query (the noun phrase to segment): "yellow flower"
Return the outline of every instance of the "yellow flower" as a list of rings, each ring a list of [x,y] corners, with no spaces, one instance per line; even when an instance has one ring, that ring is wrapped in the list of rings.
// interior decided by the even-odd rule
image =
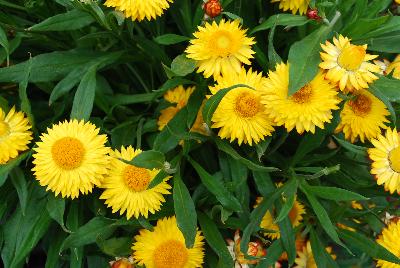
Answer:
[[[330,122],[332,118],[332,110],[339,109],[338,104],[340,100],[337,96],[338,92],[330,83],[326,81],[321,73],[318,73],[313,80],[291,96],[288,96],[289,74],[289,66],[283,63],[276,66],[276,71],[271,71],[262,92],[262,102],[265,106],[267,112],[277,125],[284,125],[288,132],[295,128],[300,135],[305,131],[315,133],[316,126],[323,129],[326,122]]]
[[[138,149],[136,150],[130,146],[126,148],[122,147],[121,151],[115,150],[112,155],[109,175],[105,177],[100,187],[105,189],[99,199],[105,199],[105,203],[112,208],[113,213],[120,211],[120,215],[126,212],[127,219],[133,217],[138,218],[141,216],[148,218],[149,213],[153,214],[160,209],[163,202],[165,202],[163,195],[170,194],[169,189],[171,189],[167,182],[170,176],[167,177],[161,182],[152,188],[148,189],[149,184],[161,170],[155,169],[151,170],[127,164],[118,159],[121,159],[129,161],[141,153],[142,151]]]
[[[391,193],[398,192],[396,193],[400,194],[400,141],[399,136],[396,129],[392,130],[388,128],[385,136],[379,135],[376,139],[372,139],[371,142],[375,147],[368,150],[369,157],[372,161],[371,174],[375,175],[377,180],[377,185],[384,185],[385,190]]]
[[[218,78],[216,86],[210,87],[211,94],[216,94],[219,90],[239,84],[243,84],[251,87],[255,89],[241,87],[235,88],[229,91],[223,98],[219,104],[212,118],[212,128],[220,128],[218,135],[222,138],[227,138],[232,142],[237,138],[239,145],[243,143],[251,145],[265,139],[264,136],[270,136],[274,129],[271,120],[267,115],[265,107],[262,105],[260,92],[264,86],[266,78],[260,73],[254,72],[250,69],[247,73],[243,67],[239,73],[232,72]]]
[[[264,235],[270,238],[271,239],[279,239],[280,237],[279,227],[275,222],[275,220],[270,211],[267,211],[263,217],[261,223],[260,222],[260,227],[265,230]],[[293,206],[288,215],[289,218],[293,227],[298,227],[303,219],[302,215],[306,213],[304,206],[296,199]],[[257,198],[257,203],[261,202],[262,198]]]
[[[11,159],[17,157],[19,153],[28,149],[28,145],[32,139],[31,125],[28,120],[25,116],[23,112],[16,112],[14,107],[6,114],[0,107],[0,165],[5,164]]]
[[[380,67],[369,62],[379,56],[375,55],[366,54],[367,45],[358,46],[350,43],[351,40],[341,35],[340,34],[339,39],[333,38],[333,44],[328,41],[327,40],[325,45],[321,44],[322,49],[325,51],[320,53],[323,62],[319,66],[323,69],[328,70],[325,77],[334,83],[338,83],[340,90],[344,91],[346,89],[351,91],[356,90],[364,89],[369,87],[368,84],[379,78],[371,72],[380,73]]]
[[[355,201],[351,201],[351,205],[353,209],[358,210],[362,210],[363,208],[362,204],[358,203],[360,202]]]
[[[195,89],[194,87],[190,87],[186,89],[181,85],[177,87],[168,91],[164,94],[164,99],[170,103],[175,104],[174,106],[171,106],[165,109],[161,110],[161,114],[158,120],[158,129],[161,130],[165,127],[168,123],[182,108],[186,106],[191,94],[192,94]]]
[[[387,73],[388,67],[392,64],[386,59],[382,59],[384,60],[375,60],[373,61],[375,65],[379,66],[380,69],[379,74],[384,75],[388,74]]]
[[[393,62],[389,64],[387,68],[385,73],[387,74],[391,74],[394,78],[399,79],[400,79],[400,55],[398,55]]]
[[[294,268],[317,268],[311,247],[311,245],[310,241],[307,241],[307,245],[303,247],[302,251],[297,252],[298,256],[295,260],[296,267],[295,265]],[[332,254],[332,248],[327,246],[326,251],[333,257],[331,258],[336,259],[336,255]]]
[[[146,18],[148,20],[154,19],[158,16],[162,15],[166,9],[168,9],[173,0],[148,0],[144,1],[140,0],[106,0],[105,5],[109,7],[113,7],[117,10],[123,12],[125,17],[134,20],[141,21]]]
[[[340,114],[341,121],[335,131],[336,132],[344,131],[345,138],[350,140],[353,144],[358,136],[362,142],[365,142],[365,138],[369,140],[376,137],[380,134],[382,128],[386,128],[385,123],[389,122],[386,118],[389,114],[389,113],[384,103],[366,90],[360,90],[355,93],[354,99],[348,100],[345,104],[343,109]]]
[[[241,70],[241,64],[243,63],[249,65],[252,63],[248,60],[252,58],[255,53],[250,46],[256,43],[255,42],[253,37],[250,38],[246,36],[246,30],[242,30],[238,20],[230,21],[221,20],[221,21],[218,25],[214,20],[212,24],[207,22],[204,27],[200,26],[198,27],[198,31],[193,34],[195,38],[191,40],[188,48],[186,49],[187,57],[196,60],[198,68],[197,72],[204,72],[204,76],[207,78],[211,76],[218,77],[222,74],[228,74],[234,72],[239,73]]]
[[[185,240],[177,225],[176,218],[172,217],[168,218],[167,217],[157,221],[157,224],[152,231],[144,229],[140,230],[139,235],[135,236],[135,242],[132,248],[134,258],[139,265],[143,265],[147,268],[197,268],[202,266],[204,255],[204,246],[203,237],[200,231],[197,231],[193,248],[187,248],[185,244]]]
[[[80,193],[85,194],[92,191],[94,185],[99,186],[104,177],[108,173],[109,155],[110,149],[104,145],[107,141],[107,135],[99,135],[99,130],[93,123],[75,120],[71,120],[56,124],[41,136],[41,141],[37,143],[37,148],[33,149],[37,152],[32,156],[35,158],[33,171],[41,186],[47,186],[47,190],[54,191],[56,196],[61,193],[61,197],[70,197],[73,199],[79,196]]]
[[[291,10],[293,14],[296,14],[298,10],[301,16],[302,15],[306,13],[308,9],[310,1],[311,0],[271,0],[272,3],[277,2],[279,2],[279,8],[283,10],[284,11]]]
[[[398,222],[393,222],[389,224],[386,228],[384,228],[381,235],[377,238],[376,242],[398,257],[400,257],[400,246],[399,242],[400,238],[400,221],[396,221]],[[384,260],[378,259],[377,262],[377,267],[388,268],[400,268],[400,264],[395,264]]]

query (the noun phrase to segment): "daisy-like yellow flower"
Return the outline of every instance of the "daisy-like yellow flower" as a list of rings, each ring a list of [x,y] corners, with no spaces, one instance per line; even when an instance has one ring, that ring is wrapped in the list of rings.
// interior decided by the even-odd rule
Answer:
[[[32,139],[31,125],[28,120],[25,116],[23,112],[16,112],[14,107],[6,114],[0,107],[0,165],[5,164],[10,160],[18,156],[19,153],[28,149],[28,145]]]
[[[124,16],[133,20],[141,21],[145,19],[150,20],[162,15],[166,9],[168,9],[173,0],[148,0],[144,1],[140,0],[107,0],[104,4],[108,7],[113,7],[117,10],[123,12]]]
[[[376,137],[380,134],[382,128],[386,128],[385,123],[389,122],[386,117],[390,114],[382,101],[381,101],[372,94],[366,90],[360,90],[354,93],[354,98],[346,102],[343,109],[340,114],[340,122],[335,131],[337,133],[341,131],[345,134],[345,138],[354,143],[359,136],[361,142],[365,142],[365,138],[369,140]]]
[[[295,260],[295,264],[294,268],[317,268],[317,267],[313,254],[310,241],[307,241],[307,245],[303,247],[302,251],[297,252],[298,256]],[[336,259],[336,255],[332,254],[332,248],[327,246],[326,251],[333,257],[331,258]]]
[[[181,85],[173,89],[167,91],[164,95],[164,99],[170,103],[174,105],[162,110],[161,109],[161,114],[158,120],[158,129],[161,130],[165,127],[168,123],[182,108],[186,106],[191,95],[195,89],[194,87],[190,87],[186,89]]]
[[[265,105],[266,111],[273,120],[276,125],[284,125],[288,132],[295,128],[300,135],[305,131],[315,133],[316,126],[323,129],[325,123],[330,122],[332,118],[332,110],[339,109],[338,105],[340,100],[337,96],[338,93],[333,85],[324,79],[322,73],[318,73],[313,80],[291,96],[288,96],[289,76],[289,65],[283,63],[276,65],[276,70],[269,73],[269,77],[266,81],[265,86],[261,92],[262,96],[261,102]]]
[[[260,227],[265,230],[264,235],[270,238],[271,239],[279,239],[280,237],[279,227],[275,222],[275,220],[270,211],[268,210],[263,217],[261,223],[260,222]],[[303,219],[303,214],[305,214],[305,209],[304,207],[299,201],[295,200],[294,204],[288,215],[289,218],[293,227],[298,227]],[[261,202],[262,198],[257,198],[257,203]]]
[[[221,20],[218,25],[214,20],[211,24],[207,22],[204,26],[199,26],[198,31],[193,34],[195,38],[191,40],[188,48],[186,49],[187,57],[196,60],[198,68],[197,72],[204,72],[204,76],[207,78],[212,76],[216,78],[223,74],[228,74],[232,72],[240,73],[242,63],[249,65],[252,63],[248,60],[252,58],[255,53],[251,47],[255,42],[253,37],[246,37],[246,30],[240,28],[239,20],[229,21]]]
[[[136,243],[135,241],[132,249],[134,258],[139,265],[143,265],[147,268],[197,268],[202,266],[204,255],[204,246],[203,237],[200,231],[197,231],[193,248],[186,248],[184,236],[177,226],[177,222],[175,217],[165,218],[157,221],[157,224],[152,231],[144,229],[139,231],[139,235],[135,236]]]
[[[216,94],[219,90],[239,84],[247,85],[252,88],[239,87],[230,90],[222,99],[212,117],[212,128],[220,128],[218,134],[222,138],[227,138],[232,142],[237,139],[239,144],[245,143],[251,145],[265,139],[263,138],[270,135],[274,130],[271,119],[267,115],[265,107],[261,104],[261,91],[265,84],[266,78],[260,73],[254,72],[250,69],[247,73],[243,67],[239,73],[232,72],[218,78],[216,86],[210,87],[211,94]]]
[[[391,74],[394,78],[399,79],[400,79],[400,55],[398,55],[393,62],[388,65],[385,73],[387,74]]]
[[[328,79],[339,86],[340,90],[344,91],[346,89],[350,91],[358,90],[368,88],[368,84],[379,78],[374,73],[380,73],[380,67],[368,61],[371,61],[379,56],[367,54],[367,45],[358,46],[350,43],[350,39],[339,34],[339,39],[333,38],[333,44],[328,41],[324,44],[320,45],[325,52],[320,53],[323,62],[319,66],[323,69],[327,70],[325,78]]]
[[[400,238],[400,221],[389,223],[389,225],[385,228],[384,228],[381,235],[377,238],[376,242],[398,257],[400,257],[400,246],[399,242]],[[400,268],[399,264],[392,263],[384,260],[378,259],[377,262],[377,267],[388,268]]]
[[[121,151],[115,150],[111,155],[110,172],[104,179],[100,187],[105,189],[99,199],[104,199],[108,207],[112,207],[113,214],[119,210],[121,215],[126,212],[127,220],[132,217],[139,218],[140,215],[148,218],[149,213],[153,214],[160,209],[163,202],[165,202],[163,195],[170,194],[169,190],[171,187],[167,182],[170,176],[164,178],[162,182],[152,188],[148,189],[149,184],[161,170],[155,169],[151,170],[128,164],[118,159],[130,161],[142,152],[140,149],[135,150],[132,146],[126,148],[122,147]]]
[[[99,135],[99,130],[93,123],[75,120],[61,122],[47,129],[47,133],[43,133],[41,137],[41,141],[36,143],[34,158],[34,173],[41,186],[47,186],[46,190],[50,190],[54,192],[56,196],[61,193],[61,197],[70,197],[73,199],[78,197],[80,193],[85,194],[92,191],[94,185],[99,186],[104,177],[108,173],[109,155],[110,149],[104,145],[107,141],[107,135]]]
[[[396,193],[400,194],[400,142],[399,135],[396,129],[387,129],[385,136],[379,135],[376,139],[372,139],[371,142],[375,147],[368,150],[369,157],[372,161],[371,174],[375,175],[378,185],[384,185],[385,190],[391,193],[398,192]]]
[[[293,14],[296,14],[298,11],[301,16],[307,12],[309,6],[310,0],[271,0],[271,3],[279,2],[279,8],[283,10],[284,11],[291,10]]]

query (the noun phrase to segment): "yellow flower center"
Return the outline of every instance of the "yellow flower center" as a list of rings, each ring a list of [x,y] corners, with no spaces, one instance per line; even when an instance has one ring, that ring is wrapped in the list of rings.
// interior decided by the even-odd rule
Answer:
[[[230,32],[222,30],[213,34],[209,44],[212,51],[217,55],[223,57],[229,56],[234,50],[235,41],[234,41],[233,37]]]
[[[51,149],[52,157],[55,163],[61,168],[67,170],[71,170],[76,168],[80,166],[83,160],[85,153],[85,149],[81,141],[75,138],[69,137],[65,137],[56,141],[53,145]]]
[[[294,102],[301,104],[305,103],[309,101],[312,95],[312,89],[311,85],[307,84],[295,93],[293,94],[292,98]]]
[[[396,172],[400,173],[400,146],[390,151],[389,156],[390,165],[392,169]]]
[[[368,114],[371,110],[372,101],[368,96],[360,94],[361,95],[356,96],[354,100],[349,100],[348,104],[352,109],[355,115],[362,116],[364,116]]]
[[[186,248],[183,243],[176,240],[170,240],[163,243],[156,248],[153,255],[154,265],[155,268],[184,268],[188,261],[188,253]]]
[[[235,111],[242,117],[248,118],[254,116],[261,110],[261,106],[258,97],[250,93],[246,92],[241,94],[236,98],[235,107]]]
[[[0,121],[0,138],[7,135],[9,132],[9,126],[6,122]]]
[[[338,64],[343,68],[349,71],[353,71],[358,70],[360,66],[364,60],[366,55],[366,49],[362,46],[361,46],[350,45],[345,48],[342,51],[338,58]]]
[[[125,180],[127,186],[131,189],[136,192],[140,192],[146,190],[151,179],[150,173],[147,169],[130,165],[126,165],[128,166],[124,169],[123,176]]]

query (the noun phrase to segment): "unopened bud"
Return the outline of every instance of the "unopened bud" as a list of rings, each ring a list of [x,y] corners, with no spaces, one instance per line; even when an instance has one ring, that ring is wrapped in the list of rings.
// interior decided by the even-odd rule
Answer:
[[[207,15],[212,18],[216,17],[222,13],[223,9],[219,0],[209,0],[204,4],[203,8],[206,14]]]
[[[322,19],[318,14],[318,10],[316,9],[308,9],[307,13],[307,17],[310,19],[314,20],[319,21]]]

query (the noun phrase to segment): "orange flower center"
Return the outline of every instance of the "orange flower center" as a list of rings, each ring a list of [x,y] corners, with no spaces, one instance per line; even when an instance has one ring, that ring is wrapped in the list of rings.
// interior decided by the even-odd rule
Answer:
[[[390,165],[392,169],[396,172],[400,173],[400,146],[390,151],[389,156]]]
[[[348,103],[349,105],[352,109],[355,114],[359,116],[364,116],[368,114],[371,110],[372,101],[368,96],[360,94],[361,95],[356,96],[354,100],[349,100]]]
[[[131,189],[136,192],[140,192],[146,190],[151,179],[150,173],[147,169],[131,165],[127,165],[123,172],[123,176],[125,180],[126,185]]]
[[[312,87],[308,84],[307,84],[295,93],[293,94],[292,98],[294,102],[301,104],[305,103],[309,101],[312,95]]]
[[[9,126],[6,122],[2,121],[0,121],[0,138],[7,135],[9,132]]]
[[[353,71],[358,70],[360,66],[364,60],[366,55],[366,49],[362,46],[350,45],[345,48],[342,51],[338,58],[338,64],[343,68],[349,71]]]
[[[79,167],[83,161],[85,153],[85,149],[81,141],[75,138],[69,137],[65,137],[56,141],[53,145],[51,149],[52,157],[55,163],[61,168],[67,170],[71,170]]]
[[[170,240],[163,243],[156,248],[154,252],[153,259],[155,268],[184,268],[188,261],[188,251],[183,243],[176,240]]]
[[[246,92],[245,92],[241,94],[236,98],[235,106],[235,110],[239,116],[246,118],[253,117],[261,110],[261,106],[258,97],[253,94]]]

